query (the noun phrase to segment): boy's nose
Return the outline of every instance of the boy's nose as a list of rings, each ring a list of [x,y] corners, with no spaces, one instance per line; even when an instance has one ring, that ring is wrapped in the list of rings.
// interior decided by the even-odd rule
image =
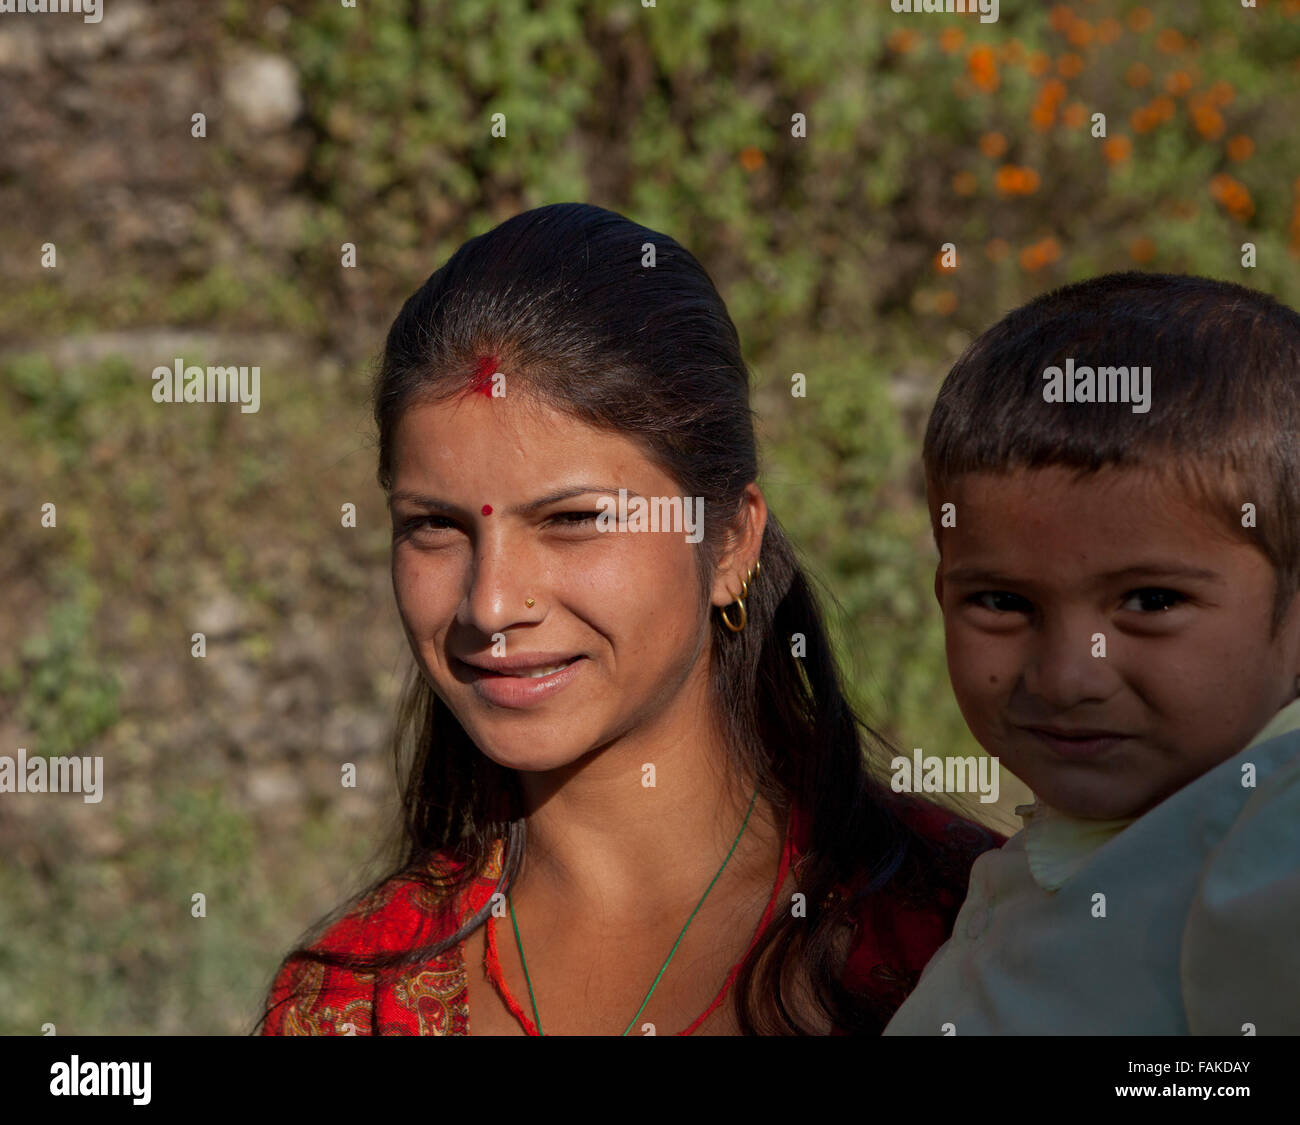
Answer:
[[[1084,702],[1105,700],[1113,693],[1117,675],[1105,652],[1108,641],[1100,631],[1057,628],[1043,633],[1035,643],[1023,672],[1024,688],[1056,709],[1064,710]]]

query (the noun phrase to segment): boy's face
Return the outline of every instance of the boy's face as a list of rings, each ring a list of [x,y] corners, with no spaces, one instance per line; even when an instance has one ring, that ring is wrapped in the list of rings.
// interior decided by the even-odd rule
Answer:
[[[1054,468],[962,475],[937,502],[956,504],[956,527],[940,528],[941,559],[934,587],[944,614],[948,666],[958,704],[975,738],[1048,805],[1075,816],[1102,819],[1138,816],[1210,768],[1240,751],[1279,709],[1295,697],[1295,678],[1300,672],[1300,598],[1294,599],[1277,637],[1269,637],[1275,571],[1259,549],[1232,538],[1184,500],[1176,486],[1141,471],[1108,468],[1075,481],[1073,470]]]

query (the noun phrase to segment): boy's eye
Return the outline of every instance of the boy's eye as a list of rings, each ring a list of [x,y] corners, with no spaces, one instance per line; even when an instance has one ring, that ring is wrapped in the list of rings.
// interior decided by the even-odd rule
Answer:
[[[983,591],[969,596],[965,601],[993,612],[1028,612],[1032,610],[1032,605],[1023,597],[1004,591]]]
[[[1186,596],[1176,591],[1165,588],[1143,588],[1131,592],[1126,598],[1122,609],[1137,609],[1142,612],[1162,612],[1188,600]],[[1130,605],[1135,599],[1141,601],[1139,606]]]

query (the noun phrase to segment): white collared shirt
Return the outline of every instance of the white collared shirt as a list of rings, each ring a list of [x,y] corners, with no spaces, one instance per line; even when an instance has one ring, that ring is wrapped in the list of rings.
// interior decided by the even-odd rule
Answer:
[[[1138,818],[1096,822],[1069,816],[1040,803],[1016,809],[1027,825],[999,850],[983,854],[972,867],[968,893],[949,940],[931,959],[914,991],[885,1029],[885,1034],[1248,1034],[1300,1034],[1300,698],[1282,709],[1241,752],[1207,772]],[[1254,770],[1254,788],[1245,784],[1249,766]]]

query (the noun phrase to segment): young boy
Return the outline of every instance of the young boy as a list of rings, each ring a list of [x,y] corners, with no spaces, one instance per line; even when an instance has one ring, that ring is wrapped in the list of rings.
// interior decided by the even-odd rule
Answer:
[[[1127,273],[1067,286],[1012,312],[976,341],[956,363],[939,394],[923,445],[928,497],[940,556],[934,587],[944,615],[948,665],[957,701],[975,738],[1033,791],[1037,802],[1017,810],[1027,825],[1002,848],[977,859],[951,939],[932,959],[885,1034],[1295,1034],[1300,1032],[1300,337],[1300,316],[1262,293],[1203,278]]]

